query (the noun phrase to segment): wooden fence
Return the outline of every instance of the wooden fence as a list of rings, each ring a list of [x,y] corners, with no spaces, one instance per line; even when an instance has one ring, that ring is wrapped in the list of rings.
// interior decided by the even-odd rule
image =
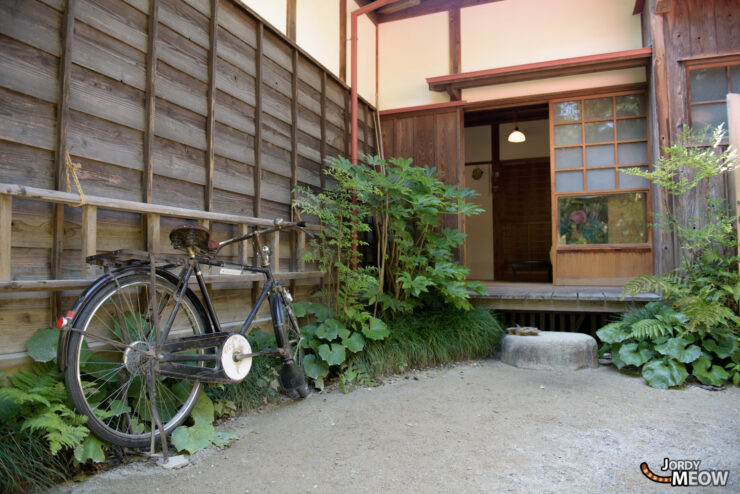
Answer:
[[[294,218],[290,205],[296,184],[318,189],[324,185],[323,165],[325,158],[349,153],[349,89],[296,45],[239,2],[225,0],[0,0],[0,287],[0,368],[21,362],[27,337],[57,316],[96,273],[82,262],[87,254],[126,247],[168,252],[168,232],[187,219],[209,224],[215,238],[223,239],[277,217]],[[217,307],[237,319],[248,310],[243,300],[251,300],[252,277],[234,279],[212,278]],[[316,272],[299,273],[300,237],[278,240],[281,273],[305,296],[317,282]],[[365,100],[360,102],[360,151],[375,151],[374,110]],[[64,159],[66,153],[83,166],[77,173],[87,200],[81,208],[78,194],[65,192],[69,180]],[[225,254],[239,260],[248,254],[234,250]]]

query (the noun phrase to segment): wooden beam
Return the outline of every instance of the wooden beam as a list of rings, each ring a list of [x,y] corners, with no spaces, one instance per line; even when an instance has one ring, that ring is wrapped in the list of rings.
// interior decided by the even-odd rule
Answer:
[[[447,102],[415,106],[384,110],[379,112],[381,117],[397,114],[423,111],[436,110],[447,108],[453,108],[465,105],[467,101],[453,101],[451,102]]]
[[[293,205],[296,198],[296,194],[295,189],[298,184],[298,142],[297,138],[298,132],[298,58],[299,54],[297,48],[292,51],[291,112],[291,156],[290,197],[291,201],[290,208],[290,217],[291,221],[296,221],[296,211]],[[297,230],[290,233],[290,270],[294,272],[297,268]]]
[[[289,39],[295,42],[296,40],[297,9],[297,0],[287,0],[286,13],[286,34]]]
[[[347,4],[347,0],[338,0],[339,2],[340,19],[339,40],[339,79],[344,83],[347,79]]]
[[[96,278],[95,266],[87,264],[86,260],[87,256],[91,256],[97,254],[97,245],[96,241],[97,235],[97,207],[92,205],[87,204],[82,207],[81,255],[81,271],[84,278]]]
[[[159,0],[151,0],[148,24],[148,37],[147,58],[146,63],[147,67],[146,96],[146,107],[144,145],[143,184],[143,202],[152,202],[153,174],[153,157],[154,135],[155,105],[156,84],[157,50]]]
[[[213,198],[215,159],[214,147],[215,125],[215,98],[216,86],[217,52],[218,24],[217,20],[219,0],[211,0],[212,5],[211,10],[211,15],[209,27],[209,44],[210,48],[208,58],[208,79],[207,106],[208,110],[206,134],[206,144],[207,148],[206,155],[205,209],[208,211],[213,211]]]
[[[650,47],[637,49],[541,62],[456,74],[426,78],[430,91],[447,91],[448,86],[458,89],[532,80],[551,77],[556,77],[646,66],[650,63],[652,52]]]
[[[449,70],[450,74],[456,74],[461,72],[461,28],[460,11],[459,7],[450,9],[448,14],[449,16]],[[457,98],[459,100],[459,93]]]
[[[395,12],[387,13],[377,12],[377,23],[381,23],[394,21],[446,11],[452,8],[460,8],[471,7],[502,0],[425,0],[419,4]]]
[[[257,217],[261,216],[261,186],[262,164],[262,95],[263,73],[262,75],[263,55],[264,24],[259,22],[257,28],[256,49],[255,62],[256,66],[255,71],[255,124],[254,147],[254,173],[253,177],[254,187],[254,196],[253,215]]]
[[[11,280],[11,255],[12,217],[12,196],[6,195],[0,195],[0,280]]]

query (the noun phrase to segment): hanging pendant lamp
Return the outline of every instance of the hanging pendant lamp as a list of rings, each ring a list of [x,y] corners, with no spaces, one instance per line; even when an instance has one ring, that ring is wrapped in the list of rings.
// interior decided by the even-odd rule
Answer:
[[[514,129],[509,135],[507,139],[509,141],[507,142],[516,143],[526,142],[526,137],[524,133],[520,131],[517,125],[517,114],[515,111],[514,125]]]

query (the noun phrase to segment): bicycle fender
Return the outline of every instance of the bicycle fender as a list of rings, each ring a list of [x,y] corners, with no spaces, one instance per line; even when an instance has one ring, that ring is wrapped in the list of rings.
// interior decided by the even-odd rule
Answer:
[[[75,313],[69,324],[73,327],[76,327],[82,307],[101,287],[110,282],[116,277],[138,271],[146,271],[148,274],[150,269],[148,265],[134,265],[121,268],[111,272],[97,279],[81,293],[75,301],[70,311]],[[61,329],[58,339],[57,348],[57,366],[60,372],[64,372],[67,365],[67,351],[70,337],[72,336],[72,331]],[[186,288],[185,296],[190,298],[202,319],[206,324],[206,333],[212,333],[213,329],[211,321],[206,312],[200,300],[190,288]],[[177,276],[166,270],[161,268],[157,268],[156,273],[176,285],[179,280]]]

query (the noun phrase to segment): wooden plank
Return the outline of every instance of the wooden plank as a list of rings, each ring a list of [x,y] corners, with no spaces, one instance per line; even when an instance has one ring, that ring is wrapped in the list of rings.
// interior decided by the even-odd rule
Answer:
[[[219,19],[219,23],[223,28],[234,36],[252,47],[257,47],[258,21],[247,14],[234,2],[230,0],[222,0],[220,7],[224,13]]]
[[[717,53],[730,53],[740,51],[740,28],[738,21],[738,5],[737,0],[714,0],[714,15],[716,26]]]
[[[339,33],[339,78],[341,82],[345,82],[347,79],[347,43],[348,39],[347,32],[347,4],[346,0],[338,0],[339,4],[339,12],[340,10],[339,19],[340,24]]]
[[[238,262],[244,265],[248,265],[250,262],[249,242],[243,242],[245,241],[239,243],[238,248]],[[245,224],[238,224],[238,235],[240,236],[245,235],[249,233],[249,225]]]
[[[272,235],[270,240],[271,254],[271,268],[274,274],[280,272],[280,231],[275,231]]]
[[[253,77],[255,74],[255,47],[251,45],[229,32],[223,27],[218,31],[217,52],[218,56],[227,62]],[[221,22],[219,19],[219,24],[221,27]]]
[[[252,166],[252,156],[245,154],[245,147],[251,147],[253,140],[252,136],[248,134],[222,124],[218,122],[215,125],[215,141],[214,145],[215,155],[244,163]]]
[[[72,110],[69,114],[69,127],[67,144],[70,154],[105,163],[109,163],[130,169],[141,171],[143,162],[143,132],[119,125],[78,112]],[[138,181],[137,186],[142,182]]]
[[[209,46],[209,22],[205,15],[183,2],[178,0],[161,0],[159,19],[163,26],[167,27],[178,33],[186,39],[207,51]]]
[[[77,20],[83,22],[99,31],[104,33],[137,49],[142,52],[146,52],[148,46],[146,33],[147,25],[147,16],[141,12],[121,2],[116,2],[100,0],[81,0],[78,5],[76,16]]]
[[[216,93],[215,118],[216,122],[221,123],[228,126],[232,129],[238,130],[253,137],[255,130],[254,111],[254,107],[224,92],[218,90]],[[251,164],[253,163],[253,156],[247,154],[242,151],[242,157],[240,161]],[[252,144],[250,143],[250,149]]]
[[[255,59],[256,63],[255,72],[255,124],[254,147],[254,205],[253,207],[254,215],[258,217],[261,215],[261,190],[262,168],[262,88],[263,82],[262,77],[263,49],[264,25],[260,22],[257,27],[256,48],[256,52]]]
[[[692,48],[692,56],[717,54],[717,44],[714,3],[703,0],[691,0],[688,2],[690,29],[691,37],[690,44]]]
[[[56,103],[58,96],[58,86],[57,88],[59,62],[57,57],[6,37],[0,37],[0,85],[2,87],[52,103]]]
[[[12,2],[6,1],[0,3],[0,32],[6,36],[55,56],[59,56],[61,52],[60,38],[59,34],[62,21],[62,14],[57,10],[34,0],[26,0],[21,2]]]
[[[215,104],[217,61],[217,51],[218,25],[217,21],[219,0],[211,0],[212,9],[209,29],[210,31],[209,36],[210,48],[208,62],[209,75],[208,90],[208,114],[206,126],[206,173],[205,202],[206,210],[213,211],[213,191],[214,169],[214,144],[215,122]]]
[[[290,130],[291,151],[290,170],[290,184],[291,204],[295,197],[294,189],[297,185],[298,161],[298,74],[298,61],[299,55],[297,49],[293,51],[291,108],[291,120],[292,124]],[[294,214],[291,208],[291,221],[295,220]]]
[[[85,278],[96,278],[96,271],[94,265],[88,265],[86,261],[86,257],[97,254],[97,206],[85,205],[82,208],[82,223],[81,240],[82,244],[81,253],[81,270]]]
[[[12,220],[12,196],[6,195],[0,195],[0,280],[11,280],[11,254]]]
[[[206,151],[207,146],[206,131],[206,118],[186,109],[172,104],[157,97],[155,101],[155,113],[156,115],[154,125],[155,131],[155,135],[177,142],[202,151]]]
[[[160,24],[159,29],[159,54],[158,58],[187,75],[207,84],[208,78],[208,50],[197,44],[192,42],[180,34],[164,24]]]
[[[54,152],[11,142],[0,139],[0,176],[6,182],[48,189],[54,189]]]
[[[55,105],[23,95],[0,88],[0,106],[3,110],[3,118],[0,118],[0,135],[3,140],[51,151],[58,151],[57,146],[59,136]],[[59,168],[59,163],[55,160],[55,170]]]
[[[143,168],[142,178],[143,200],[148,203],[152,202],[154,147],[155,97],[157,90],[156,80],[157,54],[157,44],[159,20],[159,0],[150,0],[150,8],[147,31],[148,35],[146,66],[147,77],[146,81],[144,131]],[[150,228],[148,219],[146,229]]]

